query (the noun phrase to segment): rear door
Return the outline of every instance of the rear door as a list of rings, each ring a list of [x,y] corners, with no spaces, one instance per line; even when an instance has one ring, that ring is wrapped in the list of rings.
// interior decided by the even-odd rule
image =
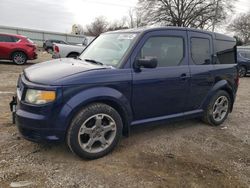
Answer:
[[[0,58],[3,59],[8,59],[10,58],[10,54],[12,49],[13,47],[14,49],[15,45],[13,38],[10,36],[0,35]]]
[[[213,42],[211,34],[199,32],[194,32],[188,31],[188,38],[190,46],[189,49],[189,55],[190,53],[189,59],[191,78],[189,94],[187,104],[187,110],[190,111],[195,110],[200,108],[202,103],[205,99],[209,91],[213,86],[214,82],[212,57],[213,53]]]
[[[137,58],[156,58],[158,61],[158,66],[155,68],[141,68],[141,71],[134,70],[133,75],[133,89],[132,96],[133,94],[132,105],[133,107],[135,120],[142,120],[144,119],[158,117],[183,113],[187,99],[188,83],[190,75],[188,66],[187,45],[187,35],[186,30],[167,30],[163,31],[158,31],[150,32],[144,35],[132,56],[132,61],[134,64]]]

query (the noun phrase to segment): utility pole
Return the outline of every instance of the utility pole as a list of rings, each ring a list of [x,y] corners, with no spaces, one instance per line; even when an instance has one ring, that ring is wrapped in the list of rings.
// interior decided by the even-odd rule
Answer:
[[[215,16],[213,21],[213,25],[212,30],[214,33],[215,27],[215,26],[217,19],[218,15],[219,1],[221,0],[214,0],[217,1],[216,3]],[[215,3],[215,2],[214,1],[214,3]]]

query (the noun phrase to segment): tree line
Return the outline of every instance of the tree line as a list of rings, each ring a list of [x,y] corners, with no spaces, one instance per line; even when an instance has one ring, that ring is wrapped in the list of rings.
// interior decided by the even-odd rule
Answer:
[[[223,25],[229,25],[225,28],[228,30],[235,33],[238,44],[249,43],[250,41],[250,12],[246,14],[242,14],[237,17],[232,21],[229,19],[233,16],[235,3],[238,0],[139,0],[136,8],[129,11],[127,16],[118,21],[110,23],[103,17],[98,17],[91,23],[85,26],[85,29],[82,29],[82,33],[93,36],[97,36],[104,32],[123,29],[140,27],[152,25],[161,26],[172,26],[196,28],[200,29],[209,30],[213,31],[215,28],[219,28]],[[229,22],[230,20],[230,24],[226,24]]]

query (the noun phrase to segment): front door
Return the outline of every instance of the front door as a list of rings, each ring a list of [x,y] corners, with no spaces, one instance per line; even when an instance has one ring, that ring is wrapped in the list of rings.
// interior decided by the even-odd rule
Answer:
[[[187,35],[185,30],[164,30],[166,31],[149,32],[144,36],[138,45],[134,55],[132,55],[132,62],[135,62],[139,58],[156,58],[158,61],[158,67],[150,69],[143,68],[139,71],[134,70],[133,75],[133,80],[132,103],[135,120],[141,120],[145,119],[177,114],[184,113],[187,96],[190,74],[188,66],[187,47],[186,35]]]

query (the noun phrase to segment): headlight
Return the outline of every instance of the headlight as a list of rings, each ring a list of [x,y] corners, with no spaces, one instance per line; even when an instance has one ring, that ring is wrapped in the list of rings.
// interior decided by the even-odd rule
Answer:
[[[56,92],[54,91],[34,90],[36,89],[28,89],[26,93],[25,100],[25,102],[32,104],[45,104],[51,102],[53,102],[56,98]]]

